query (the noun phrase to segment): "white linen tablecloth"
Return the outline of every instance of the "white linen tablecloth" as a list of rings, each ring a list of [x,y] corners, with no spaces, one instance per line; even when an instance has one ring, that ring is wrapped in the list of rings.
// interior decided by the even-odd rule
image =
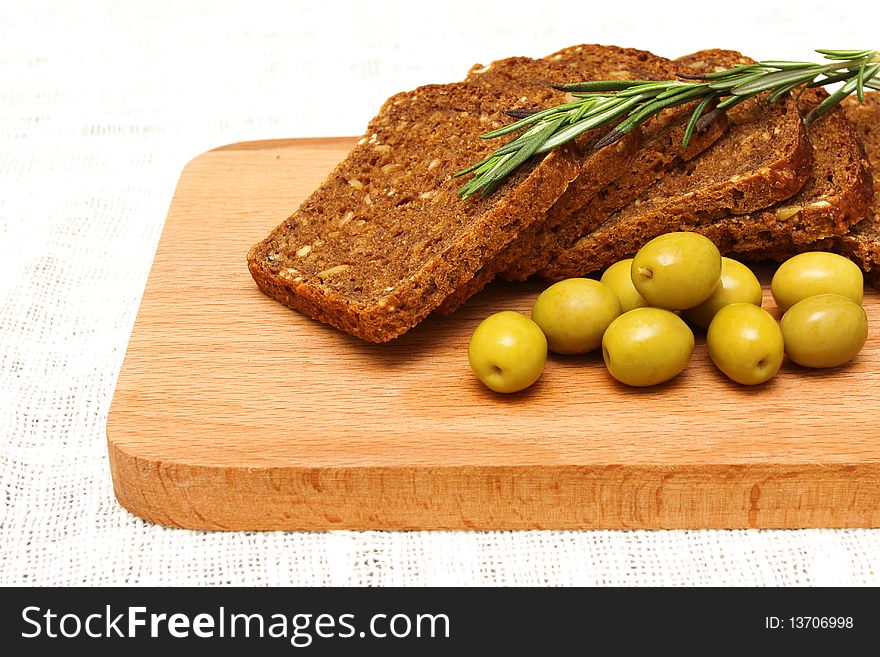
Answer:
[[[574,43],[614,43],[676,56],[704,47],[732,47],[758,58],[810,59],[812,48],[879,47],[875,19],[857,15],[857,5],[800,3],[621,3],[335,2],[66,2],[3,2],[0,6],[0,546],[0,584],[55,585],[173,584],[210,585],[473,585],[734,585],[880,584],[880,530],[717,531],[205,533],[156,527],[121,510],[113,497],[105,447],[105,423],[114,386],[177,177],[188,159],[214,146],[248,139],[359,134],[386,96],[422,83],[460,80],[471,64],[518,54],[540,56]]]

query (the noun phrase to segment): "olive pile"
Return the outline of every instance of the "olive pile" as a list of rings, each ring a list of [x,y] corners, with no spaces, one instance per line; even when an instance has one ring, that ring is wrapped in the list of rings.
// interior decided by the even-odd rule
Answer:
[[[690,231],[664,234],[648,242],[634,257],[609,266],[599,281],[573,277],[550,286],[536,299],[530,319],[510,310],[490,316],[476,328],[467,350],[472,370],[492,391],[513,393],[532,385],[541,376],[548,349],[559,354],[582,354],[601,347],[608,373],[622,383],[643,388],[670,380],[686,368],[696,345],[689,323],[705,330],[710,358],[725,375],[743,385],[756,385],[771,379],[780,368],[785,353],[796,364],[816,369],[840,366],[858,355],[867,338],[867,317],[863,308],[863,277],[859,268],[847,258],[827,252],[808,252],[793,257],[780,265],[771,282],[771,293],[783,316],[780,324],[762,307],[762,286],[751,270],[740,262],[721,256],[716,246],[706,238]]]

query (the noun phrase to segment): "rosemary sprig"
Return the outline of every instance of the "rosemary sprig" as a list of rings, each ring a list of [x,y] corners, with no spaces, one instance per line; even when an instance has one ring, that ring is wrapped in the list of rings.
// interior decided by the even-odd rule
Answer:
[[[862,101],[865,88],[880,90],[880,50],[828,50],[816,50],[830,63],[818,64],[809,62],[765,61],[701,75],[679,75],[677,80],[658,81],[642,80],[605,80],[557,85],[553,88],[571,93],[577,100],[539,111],[513,110],[507,114],[520,120],[481,136],[484,140],[524,131],[483,160],[455,173],[460,176],[473,172],[473,177],[461,187],[459,194],[465,199],[479,192],[484,197],[490,194],[515,170],[532,156],[547,152],[587,131],[619,121],[610,131],[596,142],[595,149],[609,145],[665,109],[697,101],[686,127],[682,143],[686,146],[694,133],[709,123],[717,114],[760,93],[769,92],[769,100],[773,103],[794,90],[843,83],[809,113],[805,120],[810,123],[854,91]]]

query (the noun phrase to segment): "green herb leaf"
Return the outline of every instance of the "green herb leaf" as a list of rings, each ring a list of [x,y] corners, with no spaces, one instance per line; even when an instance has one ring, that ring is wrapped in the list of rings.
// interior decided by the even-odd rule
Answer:
[[[816,50],[830,63],[822,64],[807,62],[768,60],[753,64],[740,64],[728,69],[699,75],[679,74],[675,80],[595,80],[553,86],[575,96],[576,100],[543,110],[516,110],[516,122],[480,136],[490,139],[522,131],[519,135],[493,152],[489,157],[456,173],[455,177],[473,173],[473,177],[461,187],[459,194],[466,199],[479,191],[484,197],[492,192],[514,171],[531,157],[545,153],[576,138],[587,131],[609,125],[609,131],[595,142],[595,150],[610,145],[652,117],[671,107],[698,101],[687,123],[682,143],[686,146],[695,132],[701,129],[717,115],[761,93],[768,92],[768,101],[774,102],[799,88],[801,94],[807,88],[844,83],[808,114],[805,121],[812,122],[854,92],[863,101],[866,88],[880,90],[880,50]],[[706,112],[713,102],[717,103],[712,111]]]
[[[715,98],[711,95],[707,95],[699,103],[692,114],[688,122],[682,141],[682,146],[686,147],[688,145],[699,120],[708,107]]]

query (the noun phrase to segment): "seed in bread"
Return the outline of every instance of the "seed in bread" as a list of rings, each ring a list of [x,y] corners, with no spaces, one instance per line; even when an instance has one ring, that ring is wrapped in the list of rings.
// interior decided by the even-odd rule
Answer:
[[[558,280],[599,270],[636,252],[644,243],[661,233],[693,229],[732,215],[755,211],[791,197],[803,186],[809,175],[811,166],[810,147],[794,98],[784,98],[773,105],[761,94],[728,110],[729,130],[711,148],[669,172],[633,201],[603,221],[596,230],[581,238],[539,273],[549,280]],[[713,57],[727,61],[729,51],[705,51],[678,60],[683,65],[711,63]],[[607,210],[601,203],[591,207],[601,220]]]
[[[568,246],[581,235],[594,229],[590,215],[581,210],[610,185],[619,184],[639,193],[679,162],[689,160],[715,142],[727,127],[723,114],[694,135],[686,148],[681,145],[685,125],[693,105],[669,109],[645,125],[641,140],[635,132],[595,153],[590,152],[595,141],[608,132],[608,126],[584,133],[578,140],[580,152],[590,156],[577,178],[543,218],[526,228],[491,260],[468,282],[447,298],[437,311],[446,314],[452,312],[499,274],[509,280],[523,280],[550,262],[556,253]],[[581,45],[564,49],[545,58],[577,69],[581,79],[667,79],[674,76],[678,67],[675,62],[648,52],[615,46]],[[493,66],[487,70],[497,74],[501,83],[510,84],[516,77],[508,72]],[[738,53],[730,57],[729,66],[739,63],[741,58]],[[475,76],[472,72],[470,79],[485,75],[485,68]]]
[[[866,94],[864,102],[859,102],[857,98],[851,97],[844,100],[843,107],[861,139],[868,157],[873,167],[873,196],[871,205],[865,218],[853,227],[849,233],[835,240],[833,250],[851,258],[863,269],[869,282],[876,287],[880,287],[880,173],[878,169],[880,165],[880,91]]]
[[[780,204],[754,213],[734,216],[696,229],[717,243],[725,254],[755,259],[774,256],[787,257],[801,250],[810,250],[815,242],[845,234],[850,226],[865,217],[873,196],[870,164],[854,127],[842,107],[838,107],[813,122],[807,131],[811,144],[813,165],[810,177],[798,193]],[[799,105],[804,116],[828,95],[822,89],[809,89],[801,97]]]
[[[580,172],[581,164],[573,146],[558,149],[526,165],[490,196],[462,201],[457,194],[461,181],[452,174],[491,153],[495,146],[478,136],[508,120],[503,112],[513,108],[546,106],[563,102],[564,95],[547,85],[546,80],[577,81],[579,72],[555,61],[518,59],[517,69],[532,71],[514,84],[502,85],[468,82],[426,86],[390,97],[353,150],[320,187],[286,220],[250,250],[246,262],[259,289],[279,302],[365,340],[383,342],[400,335],[417,324],[529,224],[542,216]]]

